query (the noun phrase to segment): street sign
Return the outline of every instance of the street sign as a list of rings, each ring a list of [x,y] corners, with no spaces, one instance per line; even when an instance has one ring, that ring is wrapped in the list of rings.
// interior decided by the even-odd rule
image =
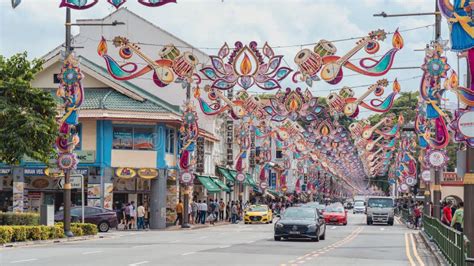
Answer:
[[[78,174],[74,174],[70,176],[71,188],[74,189],[80,189],[82,186],[82,181],[83,175]],[[64,177],[61,177],[59,180],[58,185],[60,189],[62,189],[64,184]]]
[[[267,188],[268,186],[269,185],[265,182],[261,182],[260,184],[260,188],[263,190]]]

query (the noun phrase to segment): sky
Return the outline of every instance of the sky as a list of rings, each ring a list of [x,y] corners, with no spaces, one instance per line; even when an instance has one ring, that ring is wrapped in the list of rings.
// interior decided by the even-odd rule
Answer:
[[[394,67],[415,67],[423,64],[424,52],[414,50],[423,49],[434,37],[434,16],[413,16],[389,18],[374,17],[373,14],[383,11],[390,14],[426,12],[433,12],[435,0],[247,0],[177,0],[178,4],[170,4],[156,8],[151,8],[138,4],[136,0],[128,0],[125,7],[207,53],[211,55],[217,53],[217,49],[225,42],[232,44],[239,40],[245,44],[255,39],[261,47],[265,42],[274,47],[291,45],[293,47],[275,48],[275,53],[284,55],[286,65],[295,68],[293,59],[297,52],[303,48],[311,48],[315,45],[306,46],[302,44],[315,43],[321,39],[334,40],[363,36],[372,30],[381,28],[391,32],[398,28],[402,31],[409,29],[423,27],[402,33],[406,46],[396,55]],[[58,7],[60,0],[25,0],[15,9],[11,9],[11,0],[0,0],[0,54],[8,57],[16,53],[27,51],[30,58],[41,57],[64,41],[64,27],[65,9]],[[347,70],[343,81],[335,86],[319,81],[310,89],[315,96],[326,96],[331,91],[338,90],[343,86],[353,87],[357,97],[380,78],[359,75]],[[417,69],[408,70],[392,70],[384,77],[391,81],[397,77],[400,82],[402,91],[415,91],[419,87],[421,70]],[[116,10],[104,0],[100,0],[97,5],[87,10],[72,12],[73,20],[84,18],[102,18]],[[355,45],[356,40],[333,43],[338,47],[337,55],[342,55]],[[455,53],[447,51],[448,61],[453,69],[458,69]],[[391,36],[388,36],[377,55],[381,55],[391,48]],[[449,34],[446,19],[442,20],[442,38],[448,40]],[[283,83],[288,86],[305,88],[304,84]],[[368,55],[361,51],[353,57],[360,58]],[[464,71],[464,63],[461,61],[461,76]],[[78,34],[77,26],[72,33]],[[447,98],[454,99],[453,95],[447,95]]]

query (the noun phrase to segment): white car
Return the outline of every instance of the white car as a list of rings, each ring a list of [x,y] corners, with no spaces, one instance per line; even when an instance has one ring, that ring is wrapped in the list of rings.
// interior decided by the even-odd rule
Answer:
[[[365,202],[361,201],[355,201],[353,209],[353,212],[354,214],[359,213],[365,213],[366,208],[365,207]]]

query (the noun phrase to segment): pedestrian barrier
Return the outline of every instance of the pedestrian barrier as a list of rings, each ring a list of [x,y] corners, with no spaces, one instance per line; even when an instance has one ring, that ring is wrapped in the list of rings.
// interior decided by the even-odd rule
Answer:
[[[462,266],[467,265],[466,261],[469,256],[470,245],[470,241],[465,237],[463,233],[457,231],[445,225],[440,221],[433,217],[425,215],[423,218],[423,226],[425,232],[438,247],[449,263],[451,265]]]
[[[401,219],[405,224],[410,218],[410,213],[408,209],[401,209],[400,213],[401,215]]]

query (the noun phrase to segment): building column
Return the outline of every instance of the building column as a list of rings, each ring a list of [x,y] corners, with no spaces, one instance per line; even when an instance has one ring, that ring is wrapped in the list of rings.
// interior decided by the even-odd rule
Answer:
[[[157,155],[157,169],[159,169],[159,176],[151,181],[150,211],[150,229],[162,229],[166,228],[166,207],[167,185],[167,167],[165,159],[165,145],[166,141],[165,126],[164,124],[160,124],[156,126],[156,139],[155,139]]]

